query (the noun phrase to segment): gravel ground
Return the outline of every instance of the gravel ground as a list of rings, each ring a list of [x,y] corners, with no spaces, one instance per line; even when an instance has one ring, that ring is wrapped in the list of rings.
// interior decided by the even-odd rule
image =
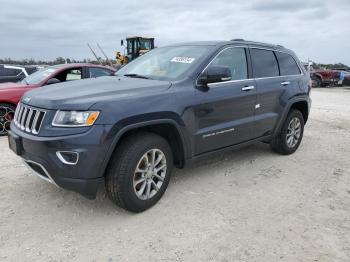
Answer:
[[[282,156],[272,153],[267,145],[260,144],[220,155],[199,163],[194,167],[183,170],[175,170],[167,192],[156,206],[142,214],[131,214],[112,205],[102,188],[94,202],[77,194],[57,188],[31,175],[19,159],[8,149],[6,138],[0,138],[1,171],[0,176],[0,261],[239,261],[350,261],[350,89],[312,89],[313,106],[309,121],[306,127],[302,144],[294,155]]]

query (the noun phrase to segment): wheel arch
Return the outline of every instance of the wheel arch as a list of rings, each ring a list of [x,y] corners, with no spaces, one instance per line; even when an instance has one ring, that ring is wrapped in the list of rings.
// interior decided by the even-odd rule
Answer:
[[[301,101],[299,101],[292,104],[288,112],[290,112],[290,110],[295,109],[299,110],[302,114],[304,119],[304,123],[305,125],[308,119],[309,110],[309,106],[307,102],[303,100]]]
[[[287,117],[288,113],[293,109],[298,109],[302,113],[304,120],[304,125],[307,122],[310,108],[310,103],[309,105],[308,99],[303,97],[304,98],[296,98],[292,100],[289,101],[287,105],[286,105],[274,131],[273,135],[276,135],[282,127],[283,123]]]
[[[173,152],[174,164],[176,167],[181,168],[185,166],[187,155],[187,150],[186,145],[183,134],[181,128],[175,120],[169,119],[161,119],[157,120],[152,120],[128,125],[120,129],[114,137],[113,136],[112,142],[105,158],[103,168],[103,176],[111,158],[121,141],[127,137],[138,132],[148,132],[157,134],[161,136],[166,139],[170,146]]]

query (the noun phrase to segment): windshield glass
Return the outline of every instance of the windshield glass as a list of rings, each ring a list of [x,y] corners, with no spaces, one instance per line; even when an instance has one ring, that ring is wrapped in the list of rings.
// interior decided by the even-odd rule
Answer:
[[[143,55],[125,66],[115,73],[117,76],[130,75],[136,75],[158,80],[177,80],[188,70],[200,61],[200,59],[206,55],[209,48],[208,46],[174,46],[172,47],[164,47],[155,49]]]
[[[38,84],[45,79],[57,69],[54,68],[44,68],[28,76],[21,81],[21,83],[28,84]]]

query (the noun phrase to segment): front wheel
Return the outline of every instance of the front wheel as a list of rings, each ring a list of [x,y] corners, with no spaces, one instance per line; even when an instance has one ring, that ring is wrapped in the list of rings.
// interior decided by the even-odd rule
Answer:
[[[124,139],[112,157],[111,161],[106,174],[106,189],[108,197],[119,206],[127,210],[134,212],[141,212],[153,206],[163,195],[169,183],[173,162],[172,152],[168,143],[163,137],[150,133],[139,133],[141,134],[132,135]]]
[[[304,119],[302,113],[298,110],[292,110],[288,115],[280,131],[272,140],[270,144],[272,150],[278,153],[286,155],[294,153],[300,145],[303,136],[304,126]]]

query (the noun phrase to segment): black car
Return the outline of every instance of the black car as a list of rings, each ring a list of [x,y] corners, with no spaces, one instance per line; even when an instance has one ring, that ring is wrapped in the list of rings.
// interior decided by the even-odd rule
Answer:
[[[270,144],[274,151],[286,155],[295,152],[300,145],[310,109],[310,78],[294,53],[283,46],[236,40],[221,42],[199,42],[179,44],[155,49],[135,60],[118,71],[115,76],[64,83],[31,91],[23,97],[17,109],[9,134],[9,145],[38,176],[60,187],[78,192],[90,198],[94,198],[99,185],[104,181],[108,197],[121,207],[134,212],[140,212],[152,206],[161,198],[167,187],[173,166],[182,168],[204,156],[261,141]]]
[[[37,71],[38,70],[36,67],[32,66],[27,66],[7,65],[0,65],[0,83],[13,82],[17,82],[22,80],[29,75]]]

